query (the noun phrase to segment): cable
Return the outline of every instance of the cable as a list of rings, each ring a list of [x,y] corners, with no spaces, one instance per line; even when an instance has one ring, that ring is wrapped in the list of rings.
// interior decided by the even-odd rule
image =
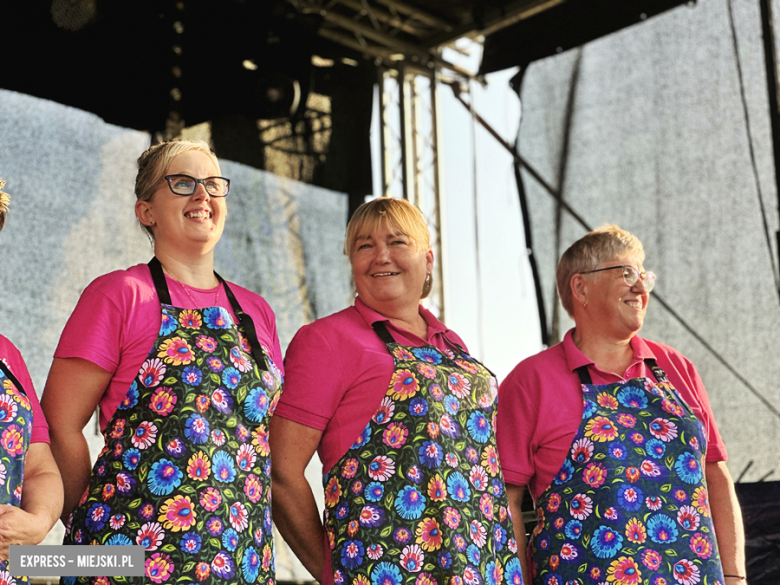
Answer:
[[[756,186],[756,190],[760,207],[769,256],[775,282],[775,288],[780,297],[780,278],[776,264],[771,242],[771,238],[760,184],[752,137],[748,107],[741,64],[739,56],[739,49],[736,29],[733,11],[732,0],[727,0],[729,20],[732,38],[732,44],[734,51],[734,56],[742,103],[748,144],[749,156]]]

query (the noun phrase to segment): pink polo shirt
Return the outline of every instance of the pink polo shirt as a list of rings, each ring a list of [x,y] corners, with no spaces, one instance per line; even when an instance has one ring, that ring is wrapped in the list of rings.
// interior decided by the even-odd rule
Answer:
[[[655,378],[643,360],[653,357],[684,400],[704,425],[707,438],[706,460],[712,462],[725,461],[727,457],[725,446],[718,432],[703,383],[692,363],[669,346],[635,336],[630,342],[634,353],[633,361],[622,377],[600,369],[575,346],[571,329],[562,342],[521,362],[507,377],[500,386],[497,426],[497,436],[499,455],[506,482],[513,485],[527,485],[534,500],[543,493],[563,464],[582,418],[583,402],[580,381],[575,369],[586,364],[594,384],[608,384],[639,377]]]
[[[42,442],[49,443],[48,425],[41,409],[37,395],[34,388],[25,363],[18,349],[4,336],[0,335],[0,358],[22,386],[22,389],[28,397],[31,404],[33,415],[33,426],[31,436],[30,443]]]
[[[81,358],[91,362],[113,374],[108,387],[99,401],[101,429],[110,420],[139,371],[158,336],[161,323],[161,305],[147,264],[139,264],[125,270],[115,271],[97,278],[85,289],[63,331],[54,358]],[[228,283],[244,312],[251,316],[254,322],[259,342],[270,351],[272,360],[281,370],[282,354],[277,333],[274,313],[262,297],[240,286]],[[233,320],[238,321],[222,286],[205,291],[187,286],[188,294],[179,282],[165,275],[172,303],[175,307],[188,309],[221,306],[229,312]]]
[[[323,464],[323,473],[329,471],[356,440],[370,420],[388,390],[394,367],[394,360],[372,327],[373,322],[384,321],[394,339],[402,345],[415,346],[432,345],[440,349],[455,349],[453,342],[466,349],[461,339],[420,305],[420,313],[428,325],[428,339],[424,340],[409,332],[395,326],[387,319],[356,298],[353,306],[303,327],[298,331],[288,347],[285,357],[285,389],[274,415],[323,431],[318,453]]]

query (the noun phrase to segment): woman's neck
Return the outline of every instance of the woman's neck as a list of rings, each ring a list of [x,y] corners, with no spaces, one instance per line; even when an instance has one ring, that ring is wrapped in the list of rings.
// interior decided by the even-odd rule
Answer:
[[[373,309],[384,317],[388,318],[392,324],[399,328],[410,332],[424,340],[428,339],[428,324],[420,313],[418,304],[414,308],[398,309],[389,309],[385,308],[381,310]]]
[[[219,281],[214,274],[213,261],[213,252],[206,255],[182,258],[179,254],[175,256],[155,246],[155,255],[162,265],[164,272],[179,282],[194,288],[205,289],[211,289],[218,285]]]
[[[592,360],[599,369],[616,374],[622,377],[633,361],[633,349],[630,343],[631,339],[617,339],[595,332],[581,332],[579,327],[573,331],[572,339],[579,350],[587,357]]]

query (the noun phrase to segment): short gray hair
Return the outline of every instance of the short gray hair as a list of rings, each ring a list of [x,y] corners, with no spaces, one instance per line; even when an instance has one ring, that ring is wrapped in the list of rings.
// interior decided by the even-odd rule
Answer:
[[[638,238],[615,224],[607,224],[590,232],[578,240],[567,249],[560,258],[556,271],[556,280],[558,292],[563,308],[573,318],[573,303],[570,283],[572,278],[575,274],[595,269],[599,263],[607,261],[620,256],[630,255],[638,257],[640,261],[644,261],[645,254],[642,244]]]

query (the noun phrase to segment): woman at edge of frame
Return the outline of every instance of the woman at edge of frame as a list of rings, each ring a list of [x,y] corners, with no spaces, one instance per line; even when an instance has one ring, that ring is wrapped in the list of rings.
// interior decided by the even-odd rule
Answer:
[[[614,225],[606,225],[577,240],[561,257],[556,276],[561,304],[576,323],[561,343],[521,362],[501,384],[502,403],[498,416],[498,443],[512,510],[517,518],[525,491],[530,490],[539,520],[528,545],[528,560],[521,554],[526,575],[534,584],[571,580],[576,583],[605,582],[620,585],[648,582],[652,585],[695,585],[701,582],[743,584],[746,580],[742,518],[731,478],[725,464],[726,452],[715,423],[704,386],[692,363],[669,346],[639,337],[656,275],[643,269],[644,251],[638,238]],[[527,547],[522,522],[515,525],[519,548]]]
[[[270,436],[273,455],[273,503],[277,527],[313,577],[325,585],[398,584],[441,585],[523,583],[495,445],[494,427],[497,386],[491,373],[467,353],[462,340],[419,304],[430,290],[433,261],[428,229],[420,210],[406,201],[381,197],[358,208],[347,227],[344,250],[350,261],[357,295],[353,306],[301,328],[286,352],[286,390],[272,422]],[[323,463],[325,494],[324,523],[303,472],[317,450]]]
[[[156,583],[221,578],[237,582],[274,583],[272,519],[270,505],[270,464],[266,428],[281,390],[280,349],[273,312],[261,296],[223,280],[214,271],[214,249],[224,230],[230,181],[220,176],[219,160],[204,141],[176,140],[152,146],[138,159],[135,213],[142,227],[152,236],[155,257],[149,262],[100,276],[85,289],[63,332],[47,382],[42,407],[49,414],[54,455],[65,473],[65,505],[62,518],[66,526],[65,544],[136,544],[146,546],[145,578]],[[93,467],[82,430],[98,405],[105,445]],[[65,577],[63,583],[72,583],[76,577]]]
[[[0,580],[10,584],[17,582],[8,572],[9,545],[35,545],[41,542],[56,522],[62,507],[62,481],[49,446],[48,428],[25,363],[18,349],[5,337],[0,334]],[[0,231],[4,226],[11,197],[2,191],[6,181],[0,179]],[[21,577],[19,581],[28,582],[28,577]]]

